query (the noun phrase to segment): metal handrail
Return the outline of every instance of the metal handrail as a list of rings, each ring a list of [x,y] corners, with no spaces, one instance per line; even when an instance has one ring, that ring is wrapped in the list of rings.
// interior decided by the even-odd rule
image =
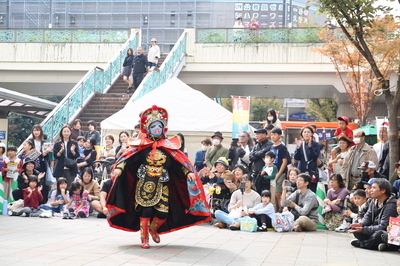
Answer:
[[[126,49],[131,48],[135,51],[139,43],[139,34],[138,30],[132,29],[132,33],[130,37],[110,61],[109,61],[104,69],[98,67],[94,67],[90,70],[84,76],[52,111],[41,124],[44,132],[48,137],[48,141],[52,141],[56,136],[63,125],[71,123],[93,96],[95,92],[99,92],[104,93],[110,88],[112,83],[118,78],[123,61],[126,55]]]
[[[178,67],[185,58],[186,54],[186,38],[188,32],[184,31],[166,58],[158,71],[149,72],[143,80],[137,89],[132,96],[132,98],[134,101],[139,99],[164,83],[173,76],[177,74],[176,72]]]

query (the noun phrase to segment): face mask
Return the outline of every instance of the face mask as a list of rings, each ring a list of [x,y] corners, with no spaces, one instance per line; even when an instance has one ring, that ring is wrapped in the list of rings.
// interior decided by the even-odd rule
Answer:
[[[361,138],[354,138],[353,141],[356,145],[357,144],[361,143]]]
[[[368,179],[369,177],[369,176],[368,172],[362,172],[362,179],[365,180],[363,179]]]
[[[207,150],[207,146],[203,145],[201,147],[202,151],[206,151]]]
[[[267,117],[268,121],[272,121],[274,118],[275,117],[269,116]]]
[[[213,139],[212,141],[213,145],[217,146],[220,145],[221,141],[218,139]]]
[[[163,131],[163,126],[161,122],[156,121],[152,123],[151,123],[149,127],[149,133],[154,136],[158,137],[162,135]]]
[[[264,161],[266,164],[270,164],[270,159],[264,159]]]

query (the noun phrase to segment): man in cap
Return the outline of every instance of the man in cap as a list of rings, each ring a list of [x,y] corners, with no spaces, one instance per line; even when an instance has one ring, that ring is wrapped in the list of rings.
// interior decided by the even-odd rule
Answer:
[[[217,131],[211,136],[212,142],[212,146],[207,149],[205,157],[206,161],[206,164],[209,169],[211,169],[216,161],[219,159],[217,158],[223,157],[228,158],[229,154],[229,149],[225,147],[223,147],[221,143],[224,138],[221,132]]]
[[[252,172],[251,174],[254,184],[256,184],[256,190],[260,195],[261,191],[261,189],[259,185],[257,188],[257,184],[260,184],[261,177],[260,174],[264,165],[265,165],[264,160],[265,155],[271,148],[273,144],[272,142],[268,140],[267,135],[267,130],[263,128],[260,128],[254,132],[256,135],[257,144],[254,147],[252,151],[249,156],[250,160],[252,164]]]
[[[158,45],[156,44],[157,42],[156,38],[152,38],[151,41],[151,45],[149,49],[149,51],[147,57],[150,67],[151,68],[152,68],[156,67],[158,63],[158,59],[160,58],[160,49]]]
[[[366,161],[362,163],[360,167],[357,168],[361,170],[361,181],[365,181],[363,183],[373,178],[385,178],[385,177],[376,171],[376,165],[371,161]]]
[[[356,146],[351,147],[348,152],[343,161],[341,173],[342,177],[346,180],[346,183],[348,190],[352,190],[355,185],[360,182],[361,178],[361,171],[359,167],[363,162],[368,161],[372,161],[376,166],[378,163],[378,159],[376,154],[373,148],[368,145],[365,141],[365,131],[359,130],[355,132],[353,140]]]
[[[357,223],[350,225],[353,230],[349,231],[357,238],[351,242],[352,246],[367,249],[379,250],[383,250],[385,247],[379,244],[383,244],[382,235],[386,229],[389,223],[389,217],[397,217],[396,200],[395,196],[391,194],[391,184],[386,179],[380,178],[376,178],[372,183],[370,195],[373,200],[370,205],[367,212],[360,223]]]

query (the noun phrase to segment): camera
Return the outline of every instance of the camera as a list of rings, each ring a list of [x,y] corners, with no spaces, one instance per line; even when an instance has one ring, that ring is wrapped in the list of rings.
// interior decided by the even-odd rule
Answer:
[[[290,203],[291,202],[287,199],[286,199],[283,204],[282,207],[287,207]]]
[[[285,181],[285,186],[287,187],[291,187],[292,183],[291,181]]]

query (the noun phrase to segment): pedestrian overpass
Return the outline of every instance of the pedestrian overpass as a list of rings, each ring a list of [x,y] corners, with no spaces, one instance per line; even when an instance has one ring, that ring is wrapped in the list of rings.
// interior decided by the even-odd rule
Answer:
[[[339,102],[339,114],[352,113],[349,108],[346,94],[329,59],[313,51],[312,48],[322,46],[315,37],[317,29],[268,29],[256,31],[240,30],[241,38],[239,42],[235,37],[239,30],[231,29],[186,29],[170,52],[159,70],[149,73],[129,101],[134,101],[162,84],[171,77],[177,77],[193,88],[202,92],[211,98],[224,98],[232,95],[274,98],[334,98]],[[95,92],[106,93],[118,76],[127,49],[141,46],[140,30],[133,29],[125,43],[88,44],[84,42],[56,43],[23,43],[1,44],[5,49],[0,61],[6,62],[15,69],[0,70],[0,76],[7,77],[10,84],[18,68],[39,61],[47,64],[48,68],[35,71],[31,65],[27,77],[33,80],[43,78],[47,74],[52,81],[52,85],[40,87],[36,93],[45,94],[58,91],[67,79],[72,81],[79,70],[89,66],[89,71],[81,78],[60,103],[47,117],[42,124],[50,140],[54,138],[62,125],[69,123],[77,116]],[[108,62],[99,66],[100,61],[104,60],[104,54],[113,53]],[[373,111],[380,112],[383,107],[377,106]],[[29,53],[33,48],[38,53]],[[24,51],[22,55],[17,52]]]

